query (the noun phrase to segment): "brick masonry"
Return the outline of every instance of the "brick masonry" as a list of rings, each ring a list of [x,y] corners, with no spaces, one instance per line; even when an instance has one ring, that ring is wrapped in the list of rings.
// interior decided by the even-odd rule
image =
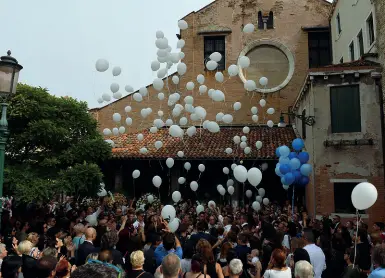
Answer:
[[[272,116],[264,118],[260,113],[261,123],[265,125],[269,118],[278,123],[280,111],[287,111],[288,107],[292,105],[302,85],[307,73],[308,65],[308,52],[307,33],[300,28],[304,26],[328,25],[328,18],[331,5],[322,0],[290,0],[283,1],[267,0],[263,1],[249,0],[218,0],[198,11],[191,13],[184,18],[189,23],[189,29],[181,32],[181,36],[187,42],[183,50],[186,55],[183,61],[189,67],[186,75],[182,77],[180,88],[185,88],[185,84],[189,81],[194,81],[196,87],[193,93],[194,99],[194,106],[204,106],[208,112],[207,119],[213,120],[218,112],[229,113],[233,112],[232,104],[237,101],[242,102],[242,109],[234,114],[234,124],[252,124],[250,108],[258,103],[261,96],[257,95],[253,97],[247,95],[242,82],[238,76],[230,79],[225,71],[224,75],[227,80],[224,86],[215,82],[214,73],[204,71],[203,46],[204,40],[203,36],[196,34],[203,28],[229,27],[233,32],[226,36],[226,68],[232,64],[236,64],[239,54],[246,45],[255,40],[266,39],[279,41],[290,49],[295,58],[295,74],[287,86],[278,92],[272,93],[267,96],[267,107],[274,107],[277,112]],[[153,121],[157,116],[157,111],[161,110],[165,113],[164,120],[170,117],[171,113],[167,106],[167,101],[160,102],[157,97],[157,93],[151,86],[147,88],[150,93],[149,100],[138,104],[129,97],[124,98],[98,110],[93,110],[94,115],[98,120],[100,129],[116,127],[112,120],[112,113],[117,112],[124,115],[124,106],[131,105],[133,110],[129,115],[133,120],[133,124],[128,131],[129,132],[151,127]],[[252,22],[257,26],[257,14],[260,10],[264,12],[272,10],[274,14],[274,21],[275,29],[269,30],[257,30],[252,34],[247,35],[242,32],[242,25]],[[214,103],[208,98],[207,94],[199,96],[196,78],[197,74],[205,74],[207,87],[220,89],[226,94],[226,103]],[[140,115],[140,109],[150,107],[154,111],[147,119],[143,120]],[[186,95],[192,93],[182,89],[182,100]]]

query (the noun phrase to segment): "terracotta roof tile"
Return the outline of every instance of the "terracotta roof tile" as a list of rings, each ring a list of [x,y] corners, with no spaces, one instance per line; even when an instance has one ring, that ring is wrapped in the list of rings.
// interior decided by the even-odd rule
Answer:
[[[185,136],[182,140],[178,138],[174,138],[169,135],[167,128],[160,129],[155,135],[146,130],[141,131],[144,137],[144,141],[138,141],[137,138],[138,133],[124,134],[120,136],[110,138],[115,142],[115,147],[112,151],[112,158],[131,159],[165,159],[169,157],[177,158],[177,151],[184,151],[184,158],[195,159],[231,159],[235,157],[245,159],[255,159],[259,158],[268,159],[272,159],[276,158],[275,151],[278,146],[291,143],[291,141],[297,137],[291,127],[280,128],[276,127],[271,128],[265,127],[250,127],[250,134],[243,134],[241,127],[221,127],[221,131],[215,134],[203,129],[197,128],[197,133],[192,137]],[[236,148],[232,138],[237,135],[239,136],[246,135],[248,145],[253,150],[249,155],[245,155],[243,151],[239,147],[237,155],[235,156]],[[156,141],[163,141],[163,146],[157,151],[154,145]],[[258,140],[262,141],[263,147],[259,150],[256,149],[255,144]],[[144,146],[150,151],[146,154],[142,154],[138,151]],[[224,150],[229,147],[233,149],[233,154],[227,155]]]
[[[313,68],[309,69],[309,72],[337,71],[365,69],[371,69],[380,68],[381,66],[380,64],[369,60],[362,59],[354,61],[345,63],[328,65],[323,67],[317,68]]]

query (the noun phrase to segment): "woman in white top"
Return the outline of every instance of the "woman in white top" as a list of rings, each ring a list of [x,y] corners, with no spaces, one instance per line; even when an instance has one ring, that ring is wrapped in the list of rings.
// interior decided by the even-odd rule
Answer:
[[[263,276],[263,278],[291,278],[291,270],[290,268],[286,266],[286,252],[282,249],[275,249],[272,253],[268,267]],[[260,278],[260,271],[258,268],[255,278]]]

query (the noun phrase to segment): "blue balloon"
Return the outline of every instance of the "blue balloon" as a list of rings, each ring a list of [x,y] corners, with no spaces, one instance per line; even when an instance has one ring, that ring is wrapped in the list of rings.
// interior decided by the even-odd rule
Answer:
[[[300,169],[301,174],[305,176],[309,176],[311,174],[312,170],[312,166],[309,164],[303,164]],[[281,172],[282,174],[282,171]]]
[[[302,139],[298,138],[297,138],[293,140],[292,145],[293,149],[297,151],[301,151],[304,147],[304,143]]]
[[[300,168],[301,164],[300,160],[296,158],[294,158],[290,160],[289,165],[291,166],[292,170],[296,170]]]
[[[288,190],[290,186],[288,185],[283,185],[283,189],[286,190]]]
[[[282,165],[283,164],[289,164],[290,163],[290,159],[287,157],[283,157],[282,155],[279,159],[279,163]]]
[[[300,186],[304,187],[308,184],[310,180],[309,177],[305,176],[301,176],[300,180],[298,184]]]
[[[282,145],[279,149],[279,152],[281,156],[286,157],[288,157],[290,153],[290,151],[289,147],[288,147],[284,145],[283,147]]]
[[[288,159],[297,158],[297,153],[293,152],[291,152],[288,157],[290,158]]]
[[[280,171],[279,167],[276,167],[275,169],[275,173],[280,177],[284,176],[283,175]]]
[[[295,182],[297,182],[297,184],[300,180],[300,179],[302,176],[299,170],[292,171],[293,175],[294,173],[295,178]]]
[[[277,157],[279,158],[281,155],[279,150],[280,148],[279,146],[276,150],[276,152],[275,152]]]
[[[298,158],[302,164],[304,164],[308,162],[309,160],[309,154],[306,152],[301,152],[298,154]]]
[[[286,164],[281,164],[279,169],[282,174],[284,175],[289,172],[291,172],[291,168],[290,165]]]
[[[281,183],[284,185],[288,185],[286,181],[284,176],[282,176],[281,179]]]
[[[288,174],[287,172],[284,176],[284,179],[286,183],[286,185],[290,185],[294,183],[295,179],[295,177],[290,171]]]

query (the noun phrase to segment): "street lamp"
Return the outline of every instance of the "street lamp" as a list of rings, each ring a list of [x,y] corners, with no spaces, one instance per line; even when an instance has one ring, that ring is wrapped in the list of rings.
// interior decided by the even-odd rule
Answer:
[[[284,119],[284,115],[297,118],[303,122],[303,124],[305,124],[309,126],[313,126],[315,123],[315,117],[313,116],[306,115],[305,109],[302,114],[296,114],[292,112],[286,112],[288,113],[281,112],[280,119],[280,123],[279,121],[278,127],[286,127],[286,124]],[[290,120],[290,118],[289,117],[289,122]]]
[[[20,70],[23,68],[20,64],[18,64],[17,60],[11,56],[11,52],[12,51],[8,50],[7,55],[0,58],[0,103],[1,108],[0,129],[0,198],[4,197],[3,196],[4,168],[5,148],[9,133],[8,128],[7,115],[7,101],[9,97],[13,96],[16,92]],[[2,202],[0,199],[0,229],[1,227]]]

